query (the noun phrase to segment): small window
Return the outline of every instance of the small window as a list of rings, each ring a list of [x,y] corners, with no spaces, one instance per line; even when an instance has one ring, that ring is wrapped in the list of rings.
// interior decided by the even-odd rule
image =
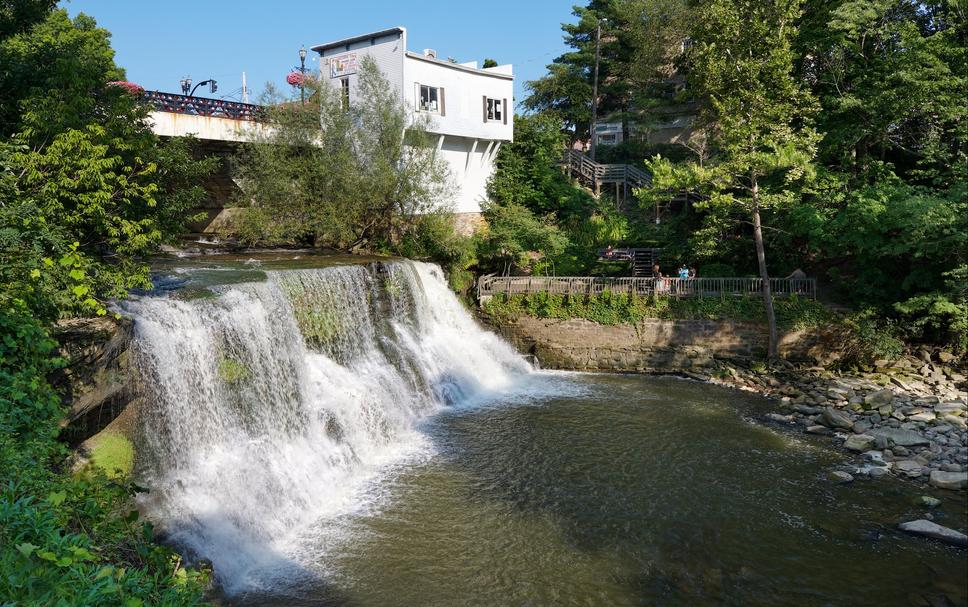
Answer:
[[[438,113],[440,113],[439,88],[426,85],[421,85],[420,89],[419,110],[424,111]]]
[[[503,121],[503,107],[502,100],[498,99],[488,98],[486,103],[487,107],[487,121],[496,121],[500,122]]]
[[[610,145],[614,145],[616,142],[616,133],[609,133],[607,134],[600,134],[598,137],[598,142],[601,144]]]
[[[350,93],[350,85],[348,76],[340,79],[341,101],[342,107],[345,111],[349,109]]]

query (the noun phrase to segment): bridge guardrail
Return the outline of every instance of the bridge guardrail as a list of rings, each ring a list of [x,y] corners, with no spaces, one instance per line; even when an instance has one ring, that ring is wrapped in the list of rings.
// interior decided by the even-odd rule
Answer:
[[[612,293],[681,298],[692,297],[717,297],[758,295],[762,293],[762,278],[711,277],[707,278],[685,278],[619,277],[612,278],[596,277],[502,277],[489,275],[480,277],[477,285],[479,301],[484,301],[496,294],[523,295],[538,293],[569,295],[597,295],[607,291]],[[770,287],[773,295],[780,297],[794,295],[816,299],[817,293],[816,278],[770,278]]]
[[[250,121],[263,121],[266,117],[266,111],[264,106],[231,101],[198,97],[155,91],[144,91],[143,98],[158,111],[182,114],[211,117],[218,117],[237,120]]]

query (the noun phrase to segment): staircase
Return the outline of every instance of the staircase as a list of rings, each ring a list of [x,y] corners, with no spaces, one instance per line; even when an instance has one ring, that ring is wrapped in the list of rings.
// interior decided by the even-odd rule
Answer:
[[[595,162],[583,153],[573,149],[566,149],[562,157],[561,164],[568,174],[595,191],[596,195],[600,194],[601,186],[605,184],[613,184],[624,189],[642,187],[650,183],[650,176],[642,170],[632,165],[622,164],[605,164]]]
[[[631,267],[633,277],[653,277],[652,269],[657,260],[657,249],[645,248],[634,248]]]

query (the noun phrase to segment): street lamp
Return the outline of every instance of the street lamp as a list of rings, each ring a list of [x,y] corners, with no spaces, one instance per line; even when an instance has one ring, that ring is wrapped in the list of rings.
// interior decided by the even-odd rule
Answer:
[[[188,95],[190,97],[194,95],[195,90],[199,87],[207,84],[210,85],[210,93],[214,94],[218,90],[217,81],[213,79],[207,79],[199,82],[193,87]],[[188,79],[188,85],[190,86],[192,80]],[[183,89],[184,91],[184,84]]]
[[[300,70],[302,77],[300,81],[301,96],[301,100],[302,104],[305,104],[305,90],[304,86],[305,80],[305,74],[306,70],[305,65],[305,61],[307,54],[304,44],[300,49],[298,54],[300,59]]]

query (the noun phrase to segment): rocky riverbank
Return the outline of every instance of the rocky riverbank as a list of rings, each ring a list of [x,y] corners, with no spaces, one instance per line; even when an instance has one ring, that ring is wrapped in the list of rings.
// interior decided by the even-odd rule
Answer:
[[[968,430],[966,426],[966,376],[926,354],[921,360],[907,357],[891,362],[883,361],[870,373],[838,374],[819,367],[800,367],[784,362],[770,368],[760,364],[720,360],[705,370],[684,373],[691,378],[755,392],[777,399],[779,411],[767,415],[763,421],[806,433],[828,436],[846,450],[856,454],[852,467],[833,475],[834,480],[849,481],[859,477],[874,478],[891,475],[953,491],[965,491],[968,486]]]

